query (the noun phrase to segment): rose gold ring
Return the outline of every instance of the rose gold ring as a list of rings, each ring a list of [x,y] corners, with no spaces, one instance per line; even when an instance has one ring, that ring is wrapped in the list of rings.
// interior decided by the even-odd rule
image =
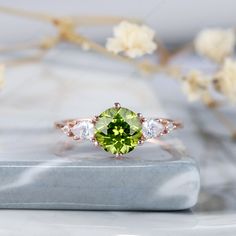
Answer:
[[[55,122],[55,127],[62,130],[67,136],[72,138],[77,141],[90,140],[97,146],[99,146],[106,151],[119,156],[128,153],[133,150],[139,145],[150,139],[157,139],[164,135],[165,135],[176,129],[183,127],[182,123],[171,119],[159,118],[146,118],[140,113],[136,113],[126,108],[122,107],[119,103],[115,103],[113,107],[106,110],[99,115],[92,118],[87,118],[69,119],[58,122]]]

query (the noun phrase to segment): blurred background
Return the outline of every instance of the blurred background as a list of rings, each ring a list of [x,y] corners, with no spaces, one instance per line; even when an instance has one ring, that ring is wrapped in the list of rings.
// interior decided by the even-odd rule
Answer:
[[[199,102],[189,104],[178,81],[172,80],[170,75],[163,74],[148,75],[140,73],[132,65],[111,59],[92,50],[86,51],[75,45],[63,42],[50,49],[39,59],[13,64],[7,62],[35,54],[35,50],[14,50],[15,45],[36,43],[45,38],[58,34],[56,29],[51,23],[5,13],[0,10],[0,48],[14,49],[0,52],[0,63],[5,64],[5,84],[0,93],[0,117],[1,122],[0,157],[2,161],[12,160],[16,161],[32,160],[36,157],[41,161],[52,157],[53,140],[47,133],[33,132],[43,129],[52,132],[52,125],[55,120],[78,116],[78,110],[81,116],[91,115],[91,111],[97,114],[117,101],[134,110],[146,114],[170,117],[183,120],[186,129],[171,137],[171,141],[185,148],[190,156],[196,161],[201,173],[201,190],[198,204],[190,211],[177,213],[119,212],[20,211],[0,210],[0,235],[69,235],[121,235],[199,235],[236,235],[236,146],[229,134],[229,128],[222,125],[220,119],[205,106]],[[10,7],[27,11],[48,14],[54,17],[69,16],[115,16],[140,19],[153,29],[161,40],[170,48],[175,48],[192,41],[200,30],[210,27],[221,27],[226,28],[235,27],[236,17],[236,2],[232,0],[187,0],[148,0],[144,1],[106,0],[89,0],[85,1],[67,0],[40,0],[18,0],[0,1],[0,7]],[[177,56],[171,63],[182,67],[185,72],[195,68],[206,72],[211,72],[218,68],[216,64],[191,52],[189,54]],[[104,46],[107,38],[112,36],[113,24],[106,26],[77,27],[78,32]],[[235,121],[235,106],[230,104],[220,109],[229,119]],[[157,55],[155,54],[149,57],[158,65]],[[27,136],[22,133],[23,129],[30,131]]]
[[[16,7],[21,9],[42,12],[61,16],[72,15],[80,16],[100,15],[130,17],[141,19],[155,30],[161,38],[164,41],[170,45],[174,45],[189,41],[203,28],[210,27],[230,27],[234,25],[236,20],[235,12],[236,4],[233,0],[218,1],[210,0],[191,0],[187,1],[175,0],[155,0],[140,1],[137,5],[137,1],[133,0],[128,1],[122,0],[117,1],[101,0],[103,1],[95,0],[80,1],[72,0],[67,1],[61,0],[53,0],[49,1],[45,0],[40,1],[20,0],[13,0],[11,1],[0,1],[1,6]],[[17,18],[7,15],[1,14],[0,18],[1,22],[1,44],[8,42],[22,41],[34,39],[44,34],[49,34],[53,32],[53,28],[43,22],[37,21],[30,21],[26,19],[17,17]],[[98,31],[90,28],[85,30],[86,34],[101,42],[110,35],[111,28],[107,29],[101,28]]]

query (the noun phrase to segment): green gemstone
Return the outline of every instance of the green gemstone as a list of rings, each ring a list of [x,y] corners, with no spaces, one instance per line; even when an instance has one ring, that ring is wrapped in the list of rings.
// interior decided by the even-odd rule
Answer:
[[[137,114],[130,110],[125,108],[110,108],[105,111],[99,115],[98,119],[95,125],[95,137],[100,146],[106,151],[115,154],[124,154],[129,152],[133,150],[138,144],[138,142],[142,136],[142,126],[139,118]]]

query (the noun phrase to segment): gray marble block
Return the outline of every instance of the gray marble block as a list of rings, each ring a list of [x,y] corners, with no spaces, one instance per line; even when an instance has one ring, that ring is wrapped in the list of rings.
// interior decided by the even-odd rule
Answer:
[[[33,68],[24,68],[19,71],[13,71],[4,92],[10,94],[8,98],[1,101],[0,132],[2,136],[0,140],[0,208],[49,209],[77,209],[100,210],[180,210],[189,208],[196,204],[200,185],[199,172],[195,162],[180,150],[184,145],[177,135],[182,132],[172,132],[165,141],[164,136],[161,140],[166,146],[161,148],[161,146],[147,143],[139,147],[120,160],[115,159],[109,154],[95,147],[90,143],[79,144],[75,141],[70,141],[62,132],[53,130],[53,121],[76,117],[88,117],[98,114],[118,101],[125,107],[144,114],[148,117],[169,117],[164,111],[157,100],[155,95],[146,81],[129,76],[87,70],[67,68],[54,65],[37,71]],[[170,148],[168,144],[178,141],[180,148]],[[77,53],[72,59],[78,60]],[[183,136],[189,138],[189,132]],[[25,79],[27,79],[27,87],[21,84],[26,84]]]
[[[80,148],[83,157],[77,158],[70,153],[69,158],[59,157],[51,160],[37,161],[0,161],[0,208],[55,209],[118,210],[180,210],[189,208],[196,204],[200,185],[199,172],[194,161],[190,158],[184,157],[173,156],[157,147],[153,148],[148,145],[145,145],[132,153],[121,159],[116,159],[108,155],[104,155],[102,151],[95,154],[89,151],[89,147],[86,145]]]

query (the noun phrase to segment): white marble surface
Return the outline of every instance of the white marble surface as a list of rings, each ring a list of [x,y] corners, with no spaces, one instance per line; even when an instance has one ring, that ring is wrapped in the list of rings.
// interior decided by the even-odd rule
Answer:
[[[2,104],[8,104],[8,114],[12,114],[12,121],[4,124],[12,127],[13,129],[22,127],[14,127],[14,109],[21,111],[27,122],[28,114],[24,112],[28,100],[38,102],[47,91],[37,91],[37,82],[39,78],[43,80],[50,80],[50,86],[55,86],[54,80],[58,80],[57,86],[63,89],[63,85],[59,83],[61,77],[66,76],[70,79],[71,74],[66,75],[56,70],[54,65],[65,66],[69,72],[75,64],[80,71],[78,75],[88,68],[97,74],[102,73],[109,74],[117,74],[131,77],[136,80],[133,87],[140,95],[140,101],[131,100],[132,106],[145,112],[151,107],[160,109],[161,114],[183,119],[185,123],[185,128],[179,136],[191,155],[196,159],[200,166],[202,183],[199,202],[195,208],[190,211],[173,213],[141,212],[104,212],[70,211],[30,211],[0,210],[0,235],[7,235],[115,235],[125,236],[142,235],[232,235],[236,234],[236,210],[235,185],[236,174],[235,155],[236,147],[226,135],[225,131],[211,113],[197,105],[187,105],[184,98],[180,93],[178,85],[167,78],[159,77],[146,84],[152,88],[155,95],[151,95],[154,100],[154,104],[144,104],[140,103],[148,94],[138,90],[138,84],[142,83],[133,69],[104,60],[97,56],[86,56],[82,53],[74,52],[67,55],[64,51],[62,59],[58,56],[57,52],[53,52],[41,65],[14,68],[7,71],[7,84],[6,89],[2,91],[0,98]],[[4,152],[10,151],[15,159],[20,152],[16,150],[20,145],[20,138],[16,137],[15,148],[4,139],[7,149],[2,144],[0,149]],[[43,113],[41,118],[35,117],[35,126],[43,127],[50,117],[53,121],[53,109],[48,113]],[[121,102],[126,102],[126,95],[122,96],[123,83],[119,89],[114,93],[117,98],[121,98]],[[21,86],[29,86],[31,93],[28,97],[21,93]],[[199,64],[194,58],[186,62],[186,67],[195,65],[200,66],[207,66]],[[58,104],[52,97],[47,106],[52,108]],[[33,115],[35,109],[46,109],[36,105],[32,110]],[[77,110],[70,110],[71,115],[77,114]],[[95,100],[90,100],[88,105],[92,106]],[[233,113],[229,110],[227,112],[230,118]],[[4,120],[4,114],[1,114],[1,120]],[[43,119],[43,115],[47,115],[47,120]],[[101,95],[101,99],[108,100]],[[63,108],[61,117],[65,112]],[[68,62],[63,63],[63,58]],[[101,106],[96,108],[101,111]],[[111,101],[107,101],[106,106]]]
[[[144,213],[136,212],[90,212],[68,211],[10,211],[2,210],[0,213],[1,220],[0,225],[0,235],[23,236],[27,235],[40,236],[50,236],[54,235],[59,236],[75,236],[79,235],[104,236],[134,236],[149,235],[154,236],[158,235],[171,236],[192,236],[207,235],[205,236],[235,235],[235,227],[236,215],[209,214],[207,215],[194,214],[189,212],[183,213],[162,213],[148,212]]]

